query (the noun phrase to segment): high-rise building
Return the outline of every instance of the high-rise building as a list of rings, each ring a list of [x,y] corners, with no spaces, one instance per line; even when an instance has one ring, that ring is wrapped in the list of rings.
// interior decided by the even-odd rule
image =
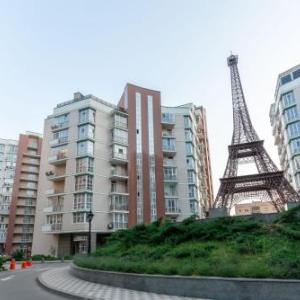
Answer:
[[[5,245],[6,241],[7,231],[9,220],[9,213],[11,201],[15,170],[17,153],[17,146],[18,142],[16,140],[0,139],[0,254],[4,253]]]
[[[105,236],[116,230],[142,223],[148,223],[166,217],[177,222],[195,214],[203,218],[212,203],[213,199],[205,110],[192,104],[187,104],[176,107],[161,106],[161,96],[159,92],[132,85],[128,83],[117,106],[90,95],[74,94],[74,99],[57,105],[53,112],[45,121],[38,192],[37,214],[34,231],[33,253],[63,255],[87,252],[88,213],[91,209],[94,215],[92,223],[92,242],[93,248],[101,244]]]
[[[34,221],[35,215],[35,210],[37,195],[38,181],[42,140],[41,135],[27,131],[25,134],[20,134],[18,143],[18,147],[16,164],[12,196],[10,207],[8,231],[7,233],[5,253],[12,254],[17,250],[23,250],[27,255],[31,254]]]
[[[270,109],[270,119],[273,130],[273,133],[277,147],[281,166],[285,174],[285,176],[294,187],[296,191],[300,192],[300,121],[299,117],[300,113],[300,65],[298,65],[280,74],[278,77],[275,94],[275,100]]]

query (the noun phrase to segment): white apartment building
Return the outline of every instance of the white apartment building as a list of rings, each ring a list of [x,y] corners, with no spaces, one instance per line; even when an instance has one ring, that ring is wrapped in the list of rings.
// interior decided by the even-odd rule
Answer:
[[[298,65],[280,74],[278,77],[275,94],[275,100],[270,109],[270,119],[273,130],[273,135],[275,139],[275,144],[278,149],[278,153],[281,167],[284,172],[287,179],[292,184],[296,191],[300,192],[300,110],[300,65]]]
[[[4,252],[6,240],[9,221],[9,213],[12,196],[12,194],[14,179],[16,163],[17,155],[17,149],[18,141],[14,140],[6,139],[0,139],[0,254]]]

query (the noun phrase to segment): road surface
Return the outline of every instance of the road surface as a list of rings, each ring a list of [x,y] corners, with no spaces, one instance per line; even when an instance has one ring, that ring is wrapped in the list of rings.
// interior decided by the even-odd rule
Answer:
[[[66,298],[52,293],[44,289],[38,284],[36,280],[39,274],[44,271],[60,266],[66,265],[67,264],[48,263],[50,264],[45,263],[43,264],[37,264],[30,268],[23,270],[18,270],[11,272],[0,272],[0,300],[61,300]]]

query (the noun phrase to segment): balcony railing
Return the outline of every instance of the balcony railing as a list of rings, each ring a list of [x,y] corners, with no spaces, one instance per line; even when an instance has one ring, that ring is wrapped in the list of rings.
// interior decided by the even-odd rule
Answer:
[[[115,135],[113,135],[112,138],[112,142],[114,143],[118,143],[126,145],[128,145],[128,138]]]
[[[118,222],[113,222],[113,229],[127,229],[128,227],[128,223]]]
[[[53,124],[51,127],[52,131],[58,130],[69,126],[69,122],[67,121],[65,121],[65,122]]]
[[[66,175],[65,170],[61,171],[57,171],[53,172],[54,171],[48,171],[47,170],[46,175],[48,179],[49,180],[60,180],[64,179],[65,175]]]
[[[164,180],[167,181],[177,181],[177,174],[171,174],[173,175],[168,174],[164,174]]]
[[[175,125],[175,119],[174,115],[165,115],[165,116],[163,115],[161,119],[161,123],[166,124]]]
[[[68,143],[68,136],[64,136],[66,137],[60,137],[49,142],[49,145],[52,146],[57,146],[63,144]]]
[[[112,179],[127,180],[128,178],[128,174],[124,172],[122,172],[118,170],[112,170],[111,173],[110,178]]]
[[[52,224],[47,224],[42,226],[42,232],[54,232],[61,231],[62,227],[62,223],[56,223]]]
[[[63,205],[55,205],[51,206],[45,207],[43,211],[46,213],[51,213],[62,212],[63,208]]]
[[[66,160],[67,158],[67,153],[65,152],[58,152],[58,153],[54,155],[49,157],[48,161],[53,164],[57,164]]]
[[[175,145],[171,145],[167,146],[168,145],[163,145],[162,148],[164,152],[176,152],[176,148]]]
[[[168,214],[180,214],[181,212],[181,210],[177,207],[165,207],[165,213]]]
[[[45,191],[45,194],[48,196],[53,196],[59,194],[63,194],[64,192],[64,190],[60,189],[49,189]]]
[[[115,160],[127,161],[128,157],[127,158],[127,153],[112,152],[112,159]]]

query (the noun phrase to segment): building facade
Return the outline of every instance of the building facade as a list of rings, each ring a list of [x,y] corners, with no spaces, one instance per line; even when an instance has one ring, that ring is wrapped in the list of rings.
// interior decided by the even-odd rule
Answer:
[[[270,120],[273,130],[273,135],[275,139],[275,144],[277,147],[281,167],[284,172],[287,179],[292,184],[296,191],[300,192],[300,110],[300,65],[298,65],[282,73],[278,77],[275,94],[275,100],[270,109]]]
[[[33,253],[40,254],[64,255],[78,253],[85,253],[87,249],[87,234],[88,230],[87,213],[92,210],[94,217],[92,223],[92,242],[93,248],[101,244],[105,236],[116,230],[144,223],[149,223],[165,217],[178,221],[195,214],[202,218],[213,202],[208,141],[204,108],[188,104],[177,107],[161,107],[161,92],[145,89],[128,83],[117,106],[90,95],[85,96],[76,92],[72,100],[59,104],[45,121],[38,192],[37,215],[34,231]]]
[[[17,154],[17,146],[18,142],[15,140],[0,139],[0,254],[4,253],[5,249],[9,219],[9,214],[11,202],[15,171]]]
[[[7,234],[5,252],[8,254],[12,254],[17,250],[23,250],[25,254],[30,255],[32,246],[34,220],[35,216],[35,209],[37,198],[38,179],[39,175],[40,158],[42,142],[42,137],[38,134],[30,132],[26,132],[25,134],[20,134],[18,142],[18,147],[16,164],[11,203],[10,205],[9,222]]]

